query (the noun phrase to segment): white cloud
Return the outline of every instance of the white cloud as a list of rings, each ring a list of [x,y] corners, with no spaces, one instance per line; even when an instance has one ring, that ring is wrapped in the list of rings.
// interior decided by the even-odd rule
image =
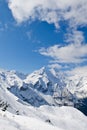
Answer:
[[[65,33],[66,42],[70,43],[73,44],[71,43],[77,44],[81,44],[85,42],[85,41],[84,37],[83,32],[75,30],[70,31],[72,32],[69,31],[66,35]]]
[[[80,66],[82,67],[77,67],[71,70],[72,71],[67,71],[67,74],[74,76],[73,75],[81,76],[79,77],[83,76],[87,76],[87,66],[82,66],[84,67]]]
[[[49,64],[48,67],[52,69],[53,67],[53,69],[56,68],[58,69],[62,69],[62,66],[58,64]]]
[[[81,31],[77,31],[78,26],[87,26],[87,0],[33,0],[25,0],[27,1],[21,0],[8,0],[8,5],[10,9],[12,12],[13,16],[18,23],[23,23],[21,22],[27,21],[32,22],[32,21],[37,19],[41,21],[45,21],[49,23],[49,24],[53,23],[57,29],[60,28],[60,21],[66,21],[68,24],[68,31],[66,37],[67,35],[66,41],[71,43],[72,42],[77,44],[80,40],[80,43],[84,41],[84,37],[82,32]]]
[[[31,21],[29,20],[35,20],[36,18],[42,21],[47,21],[49,23],[54,23],[56,27],[59,27],[59,21],[64,20],[69,20],[70,26],[74,27],[80,25],[87,25],[87,0],[57,0],[27,0],[26,1],[22,0],[8,0],[9,7],[11,10],[13,15],[17,22],[21,23],[22,22],[27,20]]]
[[[85,61],[87,61],[87,56],[86,58],[87,54],[87,45],[85,44],[71,44],[64,46],[60,46],[58,45],[52,46],[46,49],[45,48],[41,48],[39,51],[41,55],[47,56],[52,58],[54,61],[54,62],[63,63],[81,63]]]
[[[87,0],[33,0],[25,0],[27,1],[21,0],[8,0],[8,5],[15,19],[19,24],[23,22],[27,21],[31,22],[37,19],[41,21],[45,21],[50,24],[52,24],[53,23],[57,29],[60,28],[61,28],[60,21],[66,21],[68,25],[66,28],[67,28],[67,32],[65,35],[66,41],[64,42],[69,43],[69,44],[65,46],[55,45],[45,49],[46,48],[42,48],[39,50],[40,54],[41,54],[45,56],[51,57],[54,63],[68,63],[72,64],[81,63],[85,61],[87,61],[87,44],[84,43],[85,39],[82,31],[78,31],[78,27],[80,27],[87,26]],[[31,33],[30,32],[29,37],[31,37]]]

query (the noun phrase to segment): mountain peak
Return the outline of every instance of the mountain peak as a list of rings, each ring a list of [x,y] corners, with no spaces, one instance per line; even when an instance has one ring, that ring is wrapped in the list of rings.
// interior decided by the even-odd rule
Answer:
[[[70,80],[65,74],[60,72],[60,71],[54,69],[50,69],[45,67],[40,68],[42,69],[37,70],[30,74],[26,76],[23,75],[23,74],[16,71],[1,71],[0,74],[0,84],[1,88],[9,90],[9,92],[10,92],[19,98],[19,100],[24,101],[34,106],[49,105],[74,105],[74,104],[77,99],[77,96],[79,100],[79,97],[83,98],[87,98],[87,82],[86,82],[87,77],[80,79],[77,80],[79,81]],[[4,94],[1,96],[4,98],[3,96]],[[6,99],[7,101],[7,98]]]
[[[45,71],[46,73],[46,67],[42,67],[42,68],[34,72],[39,72],[37,73],[43,75],[44,73]]]

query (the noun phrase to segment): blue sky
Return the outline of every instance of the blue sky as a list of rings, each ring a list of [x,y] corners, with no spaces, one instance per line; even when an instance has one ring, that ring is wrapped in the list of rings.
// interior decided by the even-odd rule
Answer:
[[[62,70],[66,70],[75,69],[78,67],[85,67],[86,69],[87,61],[87,51],[86,53],[87,46],[86,41],[87,43],[87,17],[85,16],[87,9],[87,4],[86,0],[79,0],[76,4],[74,0],[73,1],[69,3],[68,0],[64,3],[63,0],[61,0],[61,7],[57,0],[51,0],[49,4],[49,0],[45,1],[46,0],[36,0],[36,2],[32,2],[31,0],[27,0],[25,4],[23,0],[18,0],[18,2],[14,0],[12,1],[10,0],[6,1],[1,0],[0,5],[0,59],[0,68],[11,70],[13,69],[27,73],[29,73],[44,66],[53,67],[55,67]],[[77,14],[73,14],[74,10],[78,12]],[[81,17],[80,12],[81,8],[82,16],[84,17]],[[80,1],[80,8],[78,7]],[[83,8],[84,4],[86,6]],[[80,16],[77,20],[77,18],[80,15]],[[50,3],[53,2],[53,4]],[[57,5],[55,6],[52,5]]]

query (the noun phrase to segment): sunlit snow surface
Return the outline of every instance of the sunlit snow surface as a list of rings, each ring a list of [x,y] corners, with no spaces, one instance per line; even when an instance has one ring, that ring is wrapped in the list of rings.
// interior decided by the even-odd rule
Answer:
[[[4,112],[0,110],[0,130],[87,130],[87,117],[85,116],[79,111],[74,108],[68,107],[62,107],[60,108],[58,107],[43,106],[37,109],[33,107],[30,107],[29,110],[28,112],[27,110],[28,116],[22,115],[17,115],[10,113],[6,111],[7,112]],[[32,113],[33,111],[33,115]]]

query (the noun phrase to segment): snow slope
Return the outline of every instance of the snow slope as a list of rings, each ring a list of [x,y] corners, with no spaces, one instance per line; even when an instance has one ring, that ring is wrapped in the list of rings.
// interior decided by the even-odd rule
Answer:
[[[33,116],[32,115],[32,114],[27,115],[29,116],[21,115],[15,115],[6,111],[7,112],[4,112],[0,111],[0,130],[9,130],[7,129],[12,130],[46,130],[44,129],[49,130],[78,130],[76,129],[83,130],[87,130],[87,117],[85,116],[80,112],[74,108],[68,107],[64,107],[58,108],[60,107],[45,106],[43,106],[37,109],[32,107],[32,109],[36,109],[35,112],[36,113],[38,114]],[[32,113],[31,109],[30,112]],[[27,112],[28,114],[28,111]]]

